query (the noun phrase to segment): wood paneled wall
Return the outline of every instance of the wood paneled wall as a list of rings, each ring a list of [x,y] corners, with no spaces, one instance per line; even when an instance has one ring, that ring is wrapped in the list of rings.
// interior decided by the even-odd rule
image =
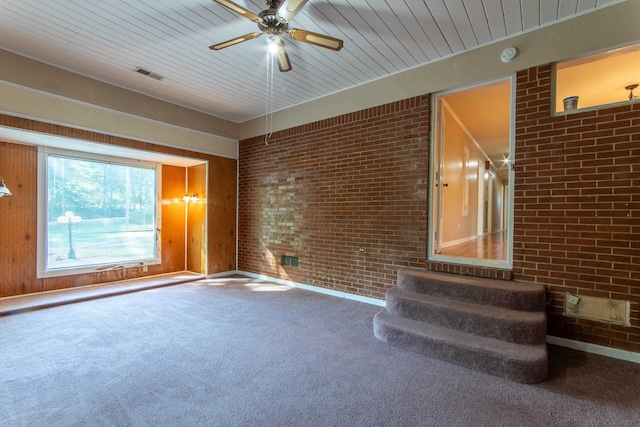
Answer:
[[[197,273],[205,273],[207,264],[206,231],[206,223],[205,219],[207,207],[206,180],[207,167],[205,163],[187,168],[187,191],[189,195],[197,194],[198,201],[188,203],[187,212],[187,238],[188,242],[187,257],[187,270]]]
[[[36,177],[37,149],[33,147],[11,144],[0,141],[0,173],[13,196],[0,198],[0,296],[4,296],[42,291],[42,284],[36,280],[36,220],[37,200],[35,196],[37,189]]]
[[[37,214],[37,147],[10,143],[0,141],[0,173],[15,196],[0,199],[0,297],[80,286],[185,270],[186,261],[185,246],[185,206],[183,200],[186,176],[186,168],[163,165],[162,244],[162,264],[150,266],[146,272],[139,268],[43,279],[36,279],[37,240],[36,236]],[[208,230],[217,230],[215,236],[207,236],[202,232],[192,243],[197,246],[196,253],[205,254],[206,259],[201,259],[200,272],[211,274],[235,269],[235,222],[236,160],[87,131],[0,114],[0,125],[60,136],[199,159],[207,163],[214,174],[210,174],[208,185],[208,202],[215,200],[216,208],[202,209],[202,216],[207,212]],[[202,251],[206,241],[227,250]],[[231,171],[232,175],[221,177],[221,173]],[[215,183],[211,182],[213,176],[219,178]],[[199,221],[205,223],[203,216]]]
[[[208,231],[208,244],[209,274],[236,269],[236,218],[237,196],[237,161],[225,158],[218,158],[209,162],[208,179],[208,216],[209,220]]]
[[[186,204],[183,200],[184,192],[186,181],[186,168],[175,166],[163,165],[162,172],[162,227],[161,232],[162,264],[170,267],[172,271],[179,271],[185,268],[185,238]]]

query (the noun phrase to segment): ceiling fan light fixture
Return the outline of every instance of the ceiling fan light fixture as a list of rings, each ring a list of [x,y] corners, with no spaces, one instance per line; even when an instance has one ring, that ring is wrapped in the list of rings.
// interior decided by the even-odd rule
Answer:
[[[212,0],[215,2],[247,18],[256,21],[261,32],[252,33],[210,46],[211,50],[218,50],[256,38],[263,34],[269,35],[269,51],[273,56],[281,71],[291,71],[291,64],[283,41],[279,36],[286,33],[294,40],[338,51],[343,47],[343,41],[329,36],[300,29],[290,29],[288,22],[294,16],[307,4],[309,0],[264,0],[268,8],[257,15],[229,0]]]
[[[281,41],[278,37],[279,36],[270,36],[268,39],[268,50],[273,54],[278,53],[281,49],[280,45]]]
[[[280,71],[283,72],[289,71],[292,69],[291,65],[285,45],[283,41],[278,35],[273,35],[268,38],[268,48],[270,53],[273,57],[277,64]]]

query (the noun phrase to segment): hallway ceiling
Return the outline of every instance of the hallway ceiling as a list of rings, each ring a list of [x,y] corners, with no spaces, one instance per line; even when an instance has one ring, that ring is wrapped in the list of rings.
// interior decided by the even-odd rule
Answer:
[[[262,37],[218,51],[211,51],[208,46],[257,30],[254,23],[209,0],[3,0],[0,4],[0,48],[96,79],[239,123],[264,115],[267,96],[266,38]],[[310,0],[290,25],[344,40],[344,48],[337,52],[285,38],[293,69],[287,73],[273,72],[275,92],[271,110],[275,111],[293,106],[469,50],[618,2],[613,0]],[[263,0],[236,0],[237,4],[256,13],[266,8]],[[136,72],[137,66],[165,78],[157,80]]]
[[[492,163],[495,170],[500,176],[503,181],[508,182],[509,174],[509,163],[505,160],[509,159],[511,94],[510,94],[511,86],[509,80],[503,80],[471,88],[444,95],[442,98],[459,123]]]

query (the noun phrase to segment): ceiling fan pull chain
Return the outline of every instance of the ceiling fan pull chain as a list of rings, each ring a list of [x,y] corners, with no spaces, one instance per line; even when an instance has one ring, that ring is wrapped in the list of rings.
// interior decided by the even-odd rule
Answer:
[[[271,58],[271,52],[267,52],[266,71],[267,88],[267,93],[265,97],[265,134],[264,138],[265,145],[268,145],[269,125],[269,91],[270,93],[269,84],[269,73]]]
[[[275,53],[271,53],[270,59],[270,67],[269,65],[270,72],[269,76],[270,80],[269,99],[269,137],[271,137],[273,132],[273,103],[274,81],[274,63]]]
[[[272,132],[272,117],[273,95],[273,60],[274,54],[270,51],[268,51],[266,64],[267,68],[266,72],[267,86],[267,94],[265,98],[266,99],[265,130],[265,145],[268,145],[268,140],[271,136]]]

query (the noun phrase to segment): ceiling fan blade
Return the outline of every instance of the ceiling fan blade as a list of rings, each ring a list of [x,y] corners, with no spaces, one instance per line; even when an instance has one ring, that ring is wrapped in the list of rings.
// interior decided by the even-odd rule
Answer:
[[[283,72],[290,71],[292,68],[284,42],[278,37],[277,40],[272,40],[271,43],[273,43],[278,47],[273,54],[275,60],[278,65],[280,71]]]
[[[213,0],[213,1],[246,18],[252,21],[257,22],[261,22],[263,21],[261,17],[255,14],[231,1],[227,0]]]
[[[259,32],[253,32],[255,33],[250,33],[227,41],[210,46],[210,49],[215,50],[219,50],[239,43],[250,40],[254,39],[264,34]]]
[[[288,31],[289,36],[295,40],[338,51],[343,47],[343,42],[342,40],[325,35],[304,30],[295,28]]]
[[[294,17],[304,6],[309,0],[285,0],[278,9],[277,14],[279,16],[283,19],[288,21]]]

